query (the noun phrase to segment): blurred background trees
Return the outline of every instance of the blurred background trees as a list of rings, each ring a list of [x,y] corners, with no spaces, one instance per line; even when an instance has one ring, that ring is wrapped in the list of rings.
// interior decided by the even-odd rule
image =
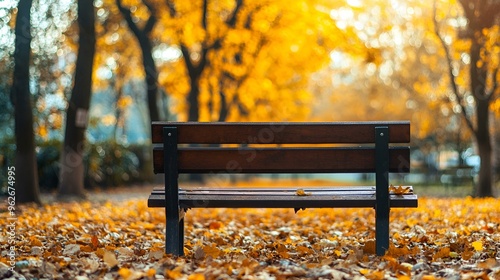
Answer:
[[[498,178],[500,101],[499,97],[500,21],[498,1],[461,0],[393,1],[256,0],[192,1],[162,0],[95,0],[92,8],[95,17],[96,47],[91,82],[84,83],[91,88],[92,98],[88,106],[88,127],[80,149],[84,176],[77,180],[88,187],[128,184],[152,180],[150,155],[149,122],[154,119],[188,121],[299,121],[384,120],[407,119],[412,123],[414,172],[439,183],[443,183],[442,168],[467,166],[471,178],[478,174],[475,195],[492,196]],[[31,11],[32,34],[29,88],[31,95],[40,186],[53,188],[59,184],[60,160],[64,140],[64,124],[70,121],[66,115],[77,90],[82,90],[75,75],[80,40],[76,1],[34,1]],[[14,68],[14,32],[21,2],[5,0],[0,7],[0,100],[6,109],[0,113],[2,168],[13,165],[14,135],[14,112],[9,100]]]

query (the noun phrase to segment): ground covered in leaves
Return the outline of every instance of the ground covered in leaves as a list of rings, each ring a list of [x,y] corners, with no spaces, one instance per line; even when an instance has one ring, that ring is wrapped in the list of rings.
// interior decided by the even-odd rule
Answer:
[[[385,257],[377,257],[374,253],[374,211],[370,209],[306,209],[295,214],[293,209],[198,209],[188,211],[185,232],[186,238],[185,257],[175,258],[164,254],[164,211],[160,209],[149,209],[146,204],[147,196],[121,201],[73,203],[53,203],[41,207],[16,205],[16,212],[14,216],[2,205],[0,227],[0,278],[59,279],[305,279],[500,279],[500,204],[498,199],[454,199],[421,198],[417,209],[394,209],[391,213],[391,248]]]

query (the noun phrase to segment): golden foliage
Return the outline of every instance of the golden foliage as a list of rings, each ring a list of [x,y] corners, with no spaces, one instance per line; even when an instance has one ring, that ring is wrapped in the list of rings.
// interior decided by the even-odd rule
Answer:
[[[277,120],[281,119],[296,120],[304,119],[310,111],[311,94],[307,91],[308,76],[327,64],[330,50],[342,44],[343,32],[336,28],[326,9],[321,9],[310,0],[292,1],[260,1],[245,2],[239,11],[234,25],[229,24],[228,20],[235,10],[235,1],[225,1],[214,4],[209,2],[205,26],[200,24],[202,16],[202,1],[172,1],[177,15],[162,14],[162,30],[169,29],[161,34],[168,44],[177,48],[186,47],[190,55],[189,59],[199,64],[203,50],[207,51],[206,58],[208,63],[199,80],[200,121],[218,120],[221,109],[228,109],[228,120]],[[186,96],[193,85],[187,73],[185,58],[178,60],[166,61],[160,65],[161,71],[160,82],[177,101],[175,111],[180,115],[180,119],[186,119]]]

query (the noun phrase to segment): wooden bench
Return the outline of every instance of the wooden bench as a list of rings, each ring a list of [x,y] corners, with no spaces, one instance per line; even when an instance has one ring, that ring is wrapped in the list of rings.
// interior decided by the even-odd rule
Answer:
[[[377,255],[383,255],[389,247],[389,213],[391,207],[417,207],[418,201],[410,186],[406,194],[389,193],[389,173],[408,173],[410,169],[410,148],[406,146],[390,146],[391,143],[410,143],[410,124],[406,121],[386,122],[268,123],[210,123],[152,122],[152,130],[154,173],[165,173],[165,188],[155,188],[148,199],[148,207],[166,207],[166,253],[179,256],[184,254],[184,214],[188,208],[293,208],[293,209],[342,207],[347,208],[375,208],[376,220],[375,238]],[[303,187],[287,188],[212,188],[208,187],[191,189],[179,188],[178,173],[213,173],[218,174],[261,173],[369,173],[375,173],[375,186],[321,187],[304,189],[305,195],[299,191]],[[190,148],[188,144],[202,144],[206,147]]]

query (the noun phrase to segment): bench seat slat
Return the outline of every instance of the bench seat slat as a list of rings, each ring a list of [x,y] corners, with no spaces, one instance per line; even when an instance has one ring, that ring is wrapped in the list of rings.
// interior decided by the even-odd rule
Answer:
[[[371,147],[349,148],[272,148],[250,149],[226,148],[178,148],[178,173],[210,173],[214,172],[233,173],[351,173],[375,172],[375,149]],[[395,173],[405,173],[409,172],[410,147],[391,147],[389,151],[390,162],[389,171]],[[163,173],[164,168],[163,151],[159,146],[153,150],[154,173]]]
[[[305,194],[316,195],[338,195],[361,194],[373,194],[375,190],[375,186],[358,186],[352,187],[333,187],[316,188],[304,187],[296,188],[298,187],[267,188],[266,187],[260,188],[211,188],[189,189],[179,189],[179,194],[194,195],[203,195],[207,194],[224,195],[224,194],[231,195],[261,195],[261,194],[282,196],[283,195],[296,195],[298,189],[303,190]],[[165,188],[155,188],[152,192],[152,194],[165,194]],[[403,188],[408,188],[407,194],[413,194],[413,189],[410,185]]]
[[[162,131],[163,127],[170,126],[178,128],[178,144],[241,144],[250,142],[264,144],[272,143],[279,144],[310,144],[333,143],[373,143],[375,139],[373,132],[376,126],[388,126],[390,131],[389,143],[410,143],[410,125],[409,121],[373,121],[371,122],[309,122],[305,123],[297,122],[283,123],[263,122],[237,123],[223,122],[219,123],[215,122],[208,123],[198,122],[152,122],[152,143],[162,143]]]
[[[350,187],[350,189],[333,187],[335,188],[310,189],[304,188],[304,192],[309,195],[302,196],[296,195],[297,188],[284,188],[280,191],[277,189],[248,189],[242,188],[238,190],[229,188],[194,190],[192,191],[180,190],[179,195],[179,202],[181,207],[186,208],[216,208],[220,207],[235,208],[301,208],[354,207],[374,207],[376,202],[374,187]],[[411,189],[408,194],[400,195],[390,194],[391,207],[417,207],[418,203],[417,197]],[[151,194],[148,200],[148,207],[165,207],[165,192],[160,189],[156,189]]]

